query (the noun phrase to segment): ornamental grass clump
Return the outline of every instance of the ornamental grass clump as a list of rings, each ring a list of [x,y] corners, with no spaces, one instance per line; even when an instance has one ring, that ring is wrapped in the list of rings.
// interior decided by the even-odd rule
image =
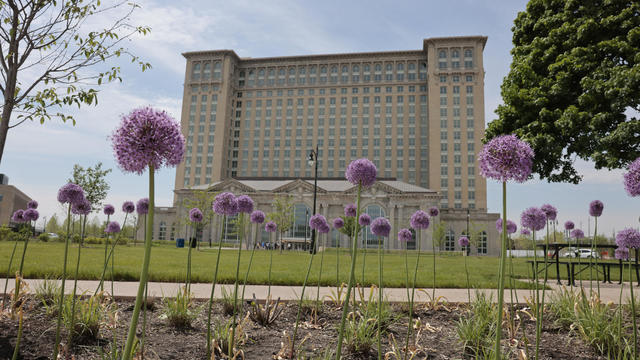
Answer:
[[[532,231],[532,238],[534,253],[534,264],[538,262],[537,258],[536,241],[536,231],[542,230],[545,227],[547,219],[547,215],[540,208],[532,207],[525,210],[521,215],[521,224]],[[539,291],[538,274],[537,268],[534,267],[534,275],[535,297],[533,300],[534,304],[534,313],[536,320],[536,334],[535,357],[537,360],[539,357],[539,351],[540,339],[542,327],[543,309],[541,306]]]
[[[227,216],[235,216],[238,212],[238,203],[235,195],[229,192],[224,192],[217,195],[214,200],[212,206],[213,211],[219,216],[222,216],[222,221],[223,227],[228,226],[227,221]],[[207,315],[207,358],[211,358],[211,315],[212,305],[219,267],[222,244],[224,239],[224,235],[226,232],[224,227],[220,237],[220,239],[217,254],[213,280],[210,296],[208,304]]]
[[[507,215],[506,182],[513,180],[520,183],[524,182],[530,177],[532,169],[534,153],[530,145],[525,142],[520,140],[514,135],[503,135],[493,139],[483,146],[482,150],[478,153],[478,161],[480,173],[483,177],[493,179],[502,183],[503,203],[502,216],[504,229],[506,227]],[[502,235],[498,287],[498,301],[497,324],[501,324],[503,312],[504,294],[505,260],[506,256],[507,232],[503,232]],[[496,358],[501,358],[501,345],[502,329],[499,325],[496,332],[495,351]]]
[[[346,173],[346,179],[352,184],[357,186],[356,204],[354,217],[359,219],[360,213],[360,201],[362,189],[371,187],[376,182],[377,169],[375,165],[368,159],[363,158],[352,161],[347,168]],[[340,324],[336,349],[336,359],[341,359],[341,354],[346,322],[349,311],[349,301],[355,277],[355,264],[357,256],[357,243],[359,231],[355,231],[353,237],[351,263],[349,278]],[[356,225],[354,230],[359,230]],[[347,212],[345,208],[345,214]]]
[[[133,355],[133,346],[136,334],[137,324],[147,282],[151,251],[151,237],[153,230],[155,195],[154,176],[156,171],[164,166],[175,167],[182,161],[185,149],[185,142],[178,122],[165,112],[146,107],[142,107],[134,110],[123,117],[119,126],[111,136],[114,153],[120,168],[125,172],[140,174],[148,170],[149,178],[149,209],[145,240],[145,249],[137,295],[123,356],[123,360],[130,360]]]
[[[378,217],[373,222],[371,225],[371,231],[378,239],[378,261],[379,265],[378,294],[378,304],[377,319],[382,319],[383,305],[383,291],[384,287],[383,278],[383,260],[382,243],[384,238],[389,236],[391,229],[391,224],[386,218]],[[378,355],[378,359],[382,360],[382,348],[381,344],[382,330],[382,321],[377,321],[377,335]]]
[[[55,342],[53,354],[53,360],[58,358],[60,342],[60,333],[62,322],[62,308],[64,301],[64,295],[65,283],[67,275],[67,265],[68,251],[71,234],[70,235],[71,215],[71,210],[73,206],[84,201],[85,200],[84,191],[81,186],[71,183],[67,183],[60,188],[57,195],[57,199],[62,205],[67,204],[67,225],[65,241],[65,246],[63,260],[63,269],[57,315]]]
[[[618,247],[627,249],[627,257],[629,264],[629,280],[632,318],[633,322],[633,342],[634,346],[633,350],[634,358],[638,358],[637,340],[638,342],[637,333],[637,329],[635,305],[635,301],[633,289],[632,270],[632,263],[631,259],[628,255],[628,250],[633,249],[635,250],[640,249],[640,233],[638,230],[631,228],[626,228],[616,234],[616,244]]]
[[[75,316],[73,316],[75,313],[76,297],[78,276],[80,263],[81,252],[83,240],[85,235],[85,230],[87,218],[87,215],[91,213],[92,209],[91,203],[85,198],[84,201],[77,203],[72,206],[72,213],[79,216],[81,220],[81,235],[80,240],[78,244],[78,249],[76,266],[74,274],[74,283],[72,292],[71,309],[72,318],[71,319],[71,329],[75,329]],[[74,331],[69,331],[69,344],[71,344],[73,340]]]

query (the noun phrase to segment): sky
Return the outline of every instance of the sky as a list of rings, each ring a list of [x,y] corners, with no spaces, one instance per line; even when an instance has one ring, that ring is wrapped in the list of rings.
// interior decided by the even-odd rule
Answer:
[[[10,131],[0,167],[0,172],[8,175],[10,183],[40,202],[41,216],[49,218],[53,213],[64,214],[63,208],[56,200],[57,189],[70,177],[73,165],[92,166],[99,162],[114,170],[106,178],[112,188],[105,202],[114,204],[118,210],[123,202],[147,197],[147,176],[122,172],[115,162],[109,137],[120,121],[120,116],[141,105],[150,105],[167,111],[179,120],[186,63],[181,52],[232,48],[240,57],[259,57],[354,52],[421,49],[423,38],[443,36],[484,35],[489,37],[484,51],[485,81],[485,122],[496,118],[494,111],[501,102],[500,85],[510,66],[511,28],[518,12],[525,9],[526,1],[518,0],[485,1],[473,0],[429,1],[243,1],[195,1],[183,2],[142,0],[130,20],[130,24],[150,26],[152,32],[146,36],[135,36],[124,44],[129,50],[152,64],[153,68],[144,72],[125,61],[119,61],[124,81],[100,86],[97,106],[62,109],[76,118],[77,125],[52,120],[42,125],[28,122]],[[522,184],[508,184],[508,218],[518,221],[520,213],[528,207],[551,203],[559,209],[559,221],[572,220],[587,233],[590,227],[588,208],[590,200],[601,199],[606,206],[598,224],[599,233],[609,234],[628,226],[638,227],[639,201],[627,196],[622,185],[622,171],[595,170],[591,163],[578,160],[575,165],[585,177],[580,185],[552,184],[535,179]],[[156,205],[172,206],[175,168],[164,168],[156,174]],[[488,211],[500,213],[502,205],[501,186],[497,183],[488,181]],[[103,26],[108,23],[108,16],[90,21],[87,26]]]

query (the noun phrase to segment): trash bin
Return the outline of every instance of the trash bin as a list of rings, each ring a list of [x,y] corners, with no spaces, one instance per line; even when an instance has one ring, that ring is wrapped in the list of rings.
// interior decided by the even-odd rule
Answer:
[[[190,240],[190,244],[191,248],[196,248],[197,246],[197,239],[195,238],[191,238]]]
[[[176,247],[179,248],[184,248],[185,242],[184,238],[177,238],[176,241]]]

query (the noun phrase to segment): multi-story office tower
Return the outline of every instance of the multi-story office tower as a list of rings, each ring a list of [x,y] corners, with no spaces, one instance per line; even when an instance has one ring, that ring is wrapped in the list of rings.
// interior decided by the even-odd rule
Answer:
[[[322,178],[342,178],[349,161],[362,157],[369,158],[379,167],[379,177],[396,179],[441,192],[441,208],[486,210],[486,181],[478,174],[476,158],[484,131],[484,75],[482,54],[487,38],[482,36],[426,38],[421,50],[257,58],[241,58],[232,50],[197,51],[183,54],[187,60],[182,112],[182,130],[186,138],[186,158],[177,170],[175,189],[208,184],[228,178],[311,178],[314,170],[306,162],[309,151],[319,146],[318,176]]]

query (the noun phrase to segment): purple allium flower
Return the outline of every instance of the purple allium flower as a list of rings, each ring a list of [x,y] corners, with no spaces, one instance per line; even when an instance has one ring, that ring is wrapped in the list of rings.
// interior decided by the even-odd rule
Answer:
[[[553,206],[549,204],[543,204],[540,209],[546,214],[547,220],[549,220],[553,221],[556,219],[557,215],[557,209]]]
[[[92,207],[89,201],[85,199],[84,200],[84,201],[73,204],[72,207],[71,211],[73,214],[80,215],[87,215],[92,211]]]
[[[640,249],[640,233],[638,230],[631,228],[626,228],[616,233],[616,244],[620,247],[624,247],[630,249]]]
[[[398,232],[398,240],[402,242],[406,242],[411,241],[411,240],[413,236],[412,232],[408,229],[404,228]]]
[[[525,210],[521,215],[521,222],[522,226],[530,229],[531,230],[536,231],[540,230],[544,228],[546,224],[546,215],[540,208],[532,207]]]
[[[122,211],[128,214],[134,212],[135,210],[135,206],[133,202],[131,201],[125,201],[122,206]]]
[[[277,225],[272,221],[270,221],[265,224],[265,230],[268,232],[275,232],[277,229]]]
[[[265,213],[259,210],[256,210],[252,212],[250,216],[250,220],[252,223],[261,224],[263,223],[265,219]]]
[[[368,214],[364,213],[360,215],[358,221],[359,225],[363,226],[367,226],[371,224],[371,218]]]
[[[223,215],[232,216],[238,214],[238,203],[236,197],[232,193],[228,192],[224,192],[217,195],[213,203],[213,209],[215,213],[219,215]]]
[[[470,242],[467,236],[461,236],[458,240],[460,247],[465,247],[469,246]]]
[[[189,212],[189,218],[191,222],[202,222],[203,218],[203,214],[200,209],[196,208],[192,208]]]
[[[569,220],[564,223],[564,226],[565,230],[573,230],[575,227],[575,223]]]
[[[38,220],[39,216],[38,210],[31,208],[24,210],[23,217],[25,221],[25,222],[34,221]]]
[[[252,199],[247,195],[241,195],[236,198],[238,205],[238,212],[245,213],[250,213],[253,211],[254,203]]]
[[[429,217],[427,213],[421,210],[417,210],[411,217],[410,220],[410,224],[412,228],[417,230],[420,229],[427,229],[429,226]]]
[[[578,229],[575,229],[571,231],[570,236],[576,239],[580,239],[584,238],[584,233],[582,230]]]
[[[435,207],[430,207],[428,210],[429,216],[433,217],[437,217],[439,214],[439,210],[438,208],[434,206]]]
[[[333,220],[333,225],[335,229],[339,229],[345,226],[343,225],[345,224],[343,219],[339,217],[338,217]]]
[[[526,228],[522,228],[521,231],[521,235],[531,235],[531,231],[530,230]]]
[[[184,138],[181,132],[179,123],[164,111],[155,110],[149,107],[143,107],[134,110],[122,117],[120,125],[111,136],[114,153],[120,167],[125,171],[140,174],[151,164],[156,171],[165,165],[170,166],[176,166],[182,161],[184,153]]]
[[[324,233],[323,234],[329,233],[330,229],[330,227],[326,221],[316,230],[320,233]]]
[[[602,215],[603,209],[604,206],[602,202],[598,200],[595,200],[590,203],[589,209],[589,213],[591,216],[598,217]]]
[[[615,249],[615,259],[620,260],[628,260],[629,258],[629,249],[625,247],[619,247]]]
[[[516,232],[517,230],[517,225],[511,220],[507,220],[507,232],[508,234],[512,234]],[[502,231],[502,220],[501,218],[497,220],[495,225],[498,232],[501,233]]]
[[[391,230],[391,225],[389,221],[385,218],[383,217],[378,217],[372,222],[371,226],[371,230],[373,234],[377,236],[388,237]]]
[[[105,233],[117,233],[121,231],[121,229],[119,223],[115,221],[110,221],[105,229]]]
[[[479,169],[481,175],[486,178],[490,178],[498,181],[505,182],[511,180],[518,182],[523,182],[527,180],[531,173],[532,169],[534,153],[529,144],[520,140],[514,135],[503,135],[493,139],[483,146],[482,150],[478,154]]]
[[[149,199],[147,198],[143,198],[139,200],[138,199],[136,206],[136,212],[140,215],[144,215],[148,214],[149,208]]]
[[[348,204],[345,206],[344,213],[345,211],[345,216],[350,217],[355,217],[357,213],[357,209],[355,204]]]
[[[20,209],[14,212],[12,216],[12,221],[14,222],[21,223],[26,221],[24,218],[24,210]]]
[[[28,202],[27,207],[29,209],[37,209],[39,204],[38,203],[36,200],[32,200]]]
[[[327,222],[325,217],[320,214],[316,214],[310,217],[309,224],[311,229],[317,230]]]
[[[629,165],[628,172],[624,174],[624,185],[625,189],[630,196],[635,197],[640,195],[640,157],[639,157]]]
[[[115,211],[115,210],[114,206],[110,204],[106,204],[103,209],[104,214],[107,215],[113,215]]]
[[[365,158],[361,158],[353,161],[349,164],[346,170],[346,179],[353,184],[356,185],[360,184],[364,187],[369,187],[373,185],[376,181],[377,169],[375,165],[369,160]]]
[[[82,188],[78,185],[71,183],[67,183],[60,188],[58,192],[57,198],[60,203],[66,203],[73,204],[80,201],[84,200],[84,192]]]

